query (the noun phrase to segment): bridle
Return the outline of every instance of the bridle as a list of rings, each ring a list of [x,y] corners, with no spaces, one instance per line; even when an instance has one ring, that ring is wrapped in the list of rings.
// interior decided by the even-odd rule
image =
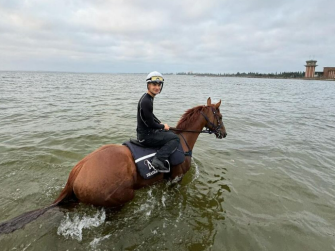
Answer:
[[[220,134],[220,129],[223,128],[224,124],[220,122],[220,119],[216,111],[217,110],[212,107],[211,108],[214,116],[213,121],[212,123],[207,116],[201,111],[200,112],[207,122],[206,126],[204,127],[207,129],[198,131],[196,130],[189,130],[179,129],[172,127],[170,127],[170,130],[183,132],[200,133],[205,133],[212,134],[212,133],[221,135]],[[214,124],[215,118],[217,121],[217,125]]]
[[[220,129],[224,127],[223,123],[224,122],[220,123],[220,118],[217,113],[216,111],[217,110],[212,107],[211,108],[214,116],[213,118],[213,122],[211,122],[207,116],[201,111],[200,113],[204,116],[205,120],[207,121],[206,130],[203,131],[210,134],[212,134],[212,133],[221,135]],[[215,127],[214,122],[216,118],[217,122],[217,124]],[[211,130],[210,127],[208,125],[208,123],[211,127]]]
[[[220,118],[217,113],[216,111],[217,110],[212,107],[211,108],[214,116],[213,118],[213,122],[211,122],[207,116],[201,111],[200,112],[207,122],[205,128],[207,129],[198,131],[196,130],[187,130],[170,127],[170,130],[182,132],[201,133],[206,133],[210,134],[214,133],[215,134],[217,138],[221,135],[220,129],[224,127],[223,123],[224,122],[220,123]],[[192,157],[192,151],[185,138],[182,133],[178,134],[182,137],[189,151],[185,152],[185,156],[189,156]],[[215,118],[217,121],[217,125],[214,124]]]

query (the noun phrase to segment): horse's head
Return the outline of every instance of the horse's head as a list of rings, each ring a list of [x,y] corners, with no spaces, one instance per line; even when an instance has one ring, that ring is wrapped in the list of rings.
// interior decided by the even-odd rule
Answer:
[[[221,139],[226,137],[227,135],[225,127],[222,121],[222,116],[219,108],[221,104],[221,99],[218,103],[214,104],[211,104],[211,98],[207,98],[207,104],[206,109],[203,110],[202,114],[204,117],[206,121],[206,123],[205,127],[207,127],[208,128],[210,132],[215,133],[216,137]]]

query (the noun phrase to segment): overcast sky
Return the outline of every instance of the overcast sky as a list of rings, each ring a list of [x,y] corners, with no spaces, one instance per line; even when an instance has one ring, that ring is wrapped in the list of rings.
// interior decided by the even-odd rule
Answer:
[[[305,61],[312,58],[318,61],[317,71],[323,71],[323,67],[330,66],[335,67],[335,0],[327,0],[184,0],[91,0],[0,0],[0,70],[17,70],[126,73],[145,73],[155,70],[163,72],[179,72],[184,71],[222,73],[247,72],[305,71]]]

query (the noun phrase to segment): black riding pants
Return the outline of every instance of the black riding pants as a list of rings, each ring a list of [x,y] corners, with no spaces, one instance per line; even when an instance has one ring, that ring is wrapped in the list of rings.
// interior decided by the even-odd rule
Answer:
[[[167,160],[170,155],[176,150],[178,146],[180,141],[178,136],[174,133],[171,131],[159,130],[155,130],[150,133],[138,133],[137,136],[139,141],[144,145],[150,147],[160,147],[156,154],[156,157],[162,161]]]

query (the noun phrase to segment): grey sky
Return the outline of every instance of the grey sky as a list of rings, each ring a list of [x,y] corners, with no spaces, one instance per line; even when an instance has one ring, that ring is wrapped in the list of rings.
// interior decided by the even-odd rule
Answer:
[[[167,1],[157,0],[153,1],[141,0],[47,0],[0,0],[0,70],[30,70],[127,73],[148,72],[155,70],[166,72],[192,71],[197,72],[250,72],[303,71],[306,60],[313,58],[319,61],[317,71],[322,71],[325,66],[335,66],[335,0],[243,0],[239,1],[227,0],[171,0]]]

